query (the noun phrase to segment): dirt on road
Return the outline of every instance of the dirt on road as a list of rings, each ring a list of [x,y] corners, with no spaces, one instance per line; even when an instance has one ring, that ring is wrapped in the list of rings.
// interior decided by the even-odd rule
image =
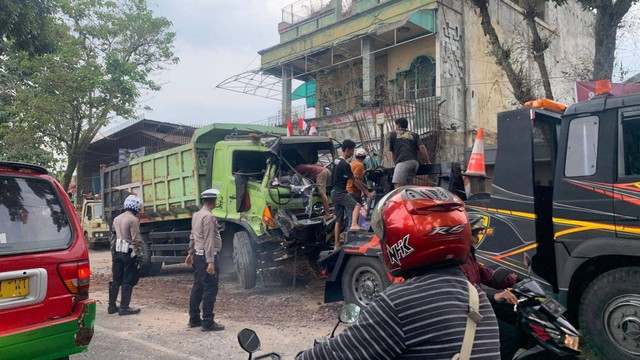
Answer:
[[[337,315],[343,302],[324,304],[324,279],[308,266],[303,263],[296,272],[295,287],[292,272],[285,270],[270,270],[258,276],[257,286],[250,290],[242,289],[233,275],[221,275],[220,287],[215,306],[216,320],[226,325],[229,330],[236,331],[241,325],[253,328],[260,336],[265,350],[283,352],[277,348],[286,343],[288,359],[296,353],[312,346],[314,337],[321,337],[329,333],[337,321]],[[164,266],[159,276],[141,278],[134,290],[132,306],[138,306],[145,310],[163,313],[162,318],[168,319],[159,326],[180,330],[186,327],[189,298],[193,279],[193,272],[183,264]],[[98,312],[106,312],[108,295],[108,283],[111,277],[111,257],[108,249],[90,250],[90,257],[92,273],[91,293],[98,303]]]

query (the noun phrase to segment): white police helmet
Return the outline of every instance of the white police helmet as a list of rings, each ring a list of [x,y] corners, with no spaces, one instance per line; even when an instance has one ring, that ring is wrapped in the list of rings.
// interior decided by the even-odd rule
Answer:
[[[200,195],[201,199],[216,199],[219,194],[219,190],[216,189],[212,189],[214,188],[203,191]]]
[[[132,210],[136,212],[136,213],[140,211],[142,203],[143,203],[141,199],[138,197],[134,195],[130,195],[125,199],[124,204],[124,209],[127,210]]]

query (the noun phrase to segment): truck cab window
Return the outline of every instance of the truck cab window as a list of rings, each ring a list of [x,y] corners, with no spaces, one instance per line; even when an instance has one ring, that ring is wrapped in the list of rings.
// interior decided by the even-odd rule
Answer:
[[[597,169],[598,133],[599,123],[599,119],[596,115],[587,117],[577,118],[571,121],[569,128],[565,167],[565,176],[570,177],[591,176],[595,174]]]
[[[622,146],[622,160],[619,168],[622,176],[636,176],[640,175],[640,117],[636,117],[628,119],[624,119],[622,122],[620,138],[620,142]]]
[[[264,176],[266,169],[266,161],[265,152],[255,151],[242,151],[238,150],[233,152],[233,160],[232,171],[234,175],[245,175],[251,180],[261,181]]]

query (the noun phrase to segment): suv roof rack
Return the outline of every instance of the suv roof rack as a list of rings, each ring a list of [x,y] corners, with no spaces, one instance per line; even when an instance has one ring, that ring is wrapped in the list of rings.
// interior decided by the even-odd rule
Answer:
[[[29,172],[34,172],[42,174],[48,174],[48,171],[44,168],[40,166],[32,164],[16,162],[6,161],[0,161],[0,168],[9,168],[14,171]]]

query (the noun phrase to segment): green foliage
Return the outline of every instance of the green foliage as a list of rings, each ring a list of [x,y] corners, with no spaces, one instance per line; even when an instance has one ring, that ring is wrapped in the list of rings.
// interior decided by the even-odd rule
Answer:
[[[141,89],[159,90],[161,86],[149,78],[151,73],[165,69],[167,65],[178,62],[172,51],[175,34],[170,31],[171,22],[164,17],[155,17],[144,0],[107,1],[103,0],[60,0],[60,13],[56,33],[58,49],[55,53],[32,57],[19,52],[11,54],[12,64],[18,64],[18,73],[26,75],[13,83],[15,96],[10,97],[11,115],[5,119],[14,129],[27,128],[35,132],[47,148],[64,156],[67,163],[62,186],[67,186],[78,162],[82,160],[87,147],[103,125],[107,125],[113,117],[132,118],[135,114],[135,107]]]
[[[55,19],[53,13],[56,7],[55,0],[0,0],[0,54],[4,53],[7,46],[10,44],[20,51],[24,51],[32,55],[48,53],[56,50],[56,43],[55,32],[52,30],[55,23]]]

